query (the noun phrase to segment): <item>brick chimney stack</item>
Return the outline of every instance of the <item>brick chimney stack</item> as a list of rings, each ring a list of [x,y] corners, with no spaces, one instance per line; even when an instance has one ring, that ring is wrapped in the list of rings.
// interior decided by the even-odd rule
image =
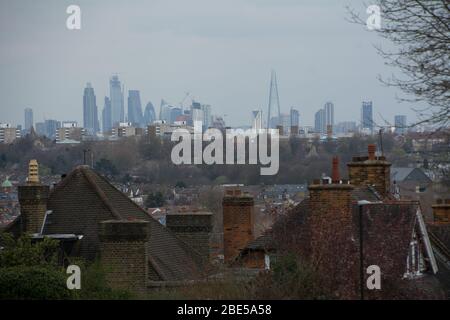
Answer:
[[[369,144],[368,147],[368,159],[371,160],[375,160],[376,145],[372,144]]]
[[[126,220],[109,220],[100,222],[99,227],[100,249],[100,260],[102,264],[107,267],[106,279],[108,283],[112,288],[129,290],[139,294],[143,294],[147,291],[148,277],[148,244],[150,232],[150,227],[149,222],[145,221],[137,220],[130,221]]]
[[[181,212],[179,213],[171,213],[166,215],[166,227],[172,231],[182,240],[195,250],[207,261],[209,261],[210,255],[210,239],[212,227],[212,212]]]
[[[225,263],[230,263],[237,257],[240,252],[253,238],[253,219],[254,201],[253,197],[246,193],[244,193],[238,188],[232,188],[226,190],[222,203],[223,209],[223,229],[224,257]]]
[[[338,158],[333,158],[332,182],[326,179],[320,180],[316,180],[308,186],[309,194],[309,212],[306,218],[308,227],[305,231],[307,233],[308,243],[305,252],[314,263],[319,272],[332,273],[338,270],[335,280],[339,287],[344,292],[353,292],[356,285],[354,280],[355,264],[357,260],[355,255],[356,249],[356,245],[354,239],[354,223],[353,202],[352,193],[354,186],[339,178],[338,165]],[[341,254],[351,258],[343,260]]]
[[[348,168],[350,183],[356,186],[373,186],[382,198],[389,196],[390,191],[390,169],[391,163],[388,162],[384,156],[375,156],[376,145],[370,144],[368,147],[368,156],[362,157],[353,157],[352,162],[347,164]]]
[[[28,177],[26,185],[20,186],[18,188],[18,197],[20,206],[21,220],[21,232],[33,234],[41,232],[42,226],[47,208],[47,203],[49,192],[49,186],[41,185],[39,181],[38,168],[38,163],[35,159],[29,161],[29,168]]]

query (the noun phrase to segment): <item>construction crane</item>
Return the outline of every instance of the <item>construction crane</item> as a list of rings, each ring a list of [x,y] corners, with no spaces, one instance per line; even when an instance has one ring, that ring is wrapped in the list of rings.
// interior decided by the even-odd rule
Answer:
[[[184,106],[183,105],[186,100],[190,95],[190,92],[186,92],[184,97],[180,103],[179,104],[181,109],[184,109]]]

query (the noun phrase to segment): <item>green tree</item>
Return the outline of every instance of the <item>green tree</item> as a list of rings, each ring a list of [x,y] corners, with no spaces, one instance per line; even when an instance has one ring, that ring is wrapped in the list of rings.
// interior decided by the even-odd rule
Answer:
[[[159,191],[155,192],[153,192],[148,195],[146,200],[145,204],[147,208],[151,208],[160,207],[164,205],[165,203],[165,199],[163,194]]]

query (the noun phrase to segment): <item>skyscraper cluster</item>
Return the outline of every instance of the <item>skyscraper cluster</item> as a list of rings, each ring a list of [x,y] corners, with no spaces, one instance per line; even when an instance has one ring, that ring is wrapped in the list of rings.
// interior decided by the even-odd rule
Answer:
[[[318,110],[315,114],[315,131],[319,133],[324,134],[328,132],[329,130],[333,131],[334,123],[334,104],[331,102],[326,102],[323,108]]]

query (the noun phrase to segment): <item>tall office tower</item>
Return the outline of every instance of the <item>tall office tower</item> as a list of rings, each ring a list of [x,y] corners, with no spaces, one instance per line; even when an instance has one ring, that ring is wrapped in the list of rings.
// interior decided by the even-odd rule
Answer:
[[[276,74],[274,70],[272,70],[271,75],[270,90],[269,94],[268,117],[267,126],[274,128],[281,123],[278,122],[281,120],[280,113],[280,107],[278,91]],[[271,113],[274,112],[278,112],[274,114]],[[271,122],[273,121],[277,121],[275,123]]]
[[[211,124],[212,122],[211,107],[210,105],[205,104],[201,106],[201,108],[203,112],[203,127],[207,129]]]
[[[299,111],[293,107],[291,107],[290,114],[290,125],[291,127],[295,126],[299,127],[300,121],[299,115]]]
[[[372,101],[368,101],[368,102],[363,101],[362,103],[361,112],[361,127],[363,132],[365,131],[371,134],[373,134],[373,129],[374,125],[373,118],[373,106]]]
[[[103,132],[109,132],[112,128],[112,119],[111,102],[109,98],[105,96],[104,101],[104,107],[102,113],[102,128]]]
[[[160,110],[160,120],[167,122],[165,123],[170,123],[171,109],[171,107],[166,101],[162,99],[161,101]]]
[[[204,122],[204,113],[203,111],[200,103],[193,101],[191,107],[191,117],[192,125],[194,125],[196,121],[197,122],[202,122],[202,127],[204,127],[203,120]]]
[[[24,129],[26,133],[30,132],[31,128],[32,126],[33,128],[33,110],[30,108],[25,108],[24,113]]]
[[[46,135],[45,123],[43,122],[36,122],[35,125],[36,132],[39,136],[43,136]]]
[[[117,75],[113,75],[110,80],[110,89],[111,111],[111,120],[112,126],[117,126],[119,123],[124,122],[124,102],[123,93],[122,89],[121,84]]]
[[[57,128],[58,130],[61,126],[61,124],[59,121],[55,120],[45,120],[45,134],[48,138],[52,139],[56,138]]]
[[[148,125],[153,123],[156,119],[156,116],[154,107],[152,103],[150,102],[149,101],[145,108],[144,115],[144,125]]]
[[[331,102],[327,102],[324,106],[324,123],[325,131],[330,125],[332,129],[334,125],[334,104]]]
[[[93,89],[90,83],[87,83],[85,90],[84,88],[83,105],[83,126],[87,135],[95,135],[99,131],[98,114],[96,102],[96,97]]]
[[[129,90],[128,101],[128,122],[132,123],[133,126],[138,127],[144,127],[144,122],[140,97],[140,94],[138,90]]]
[[[406,133],[407,129],[407,120],[406,115],[395,115],[395,133],[399,134],[403,134]]]
[[[170,110],[169,123],[172,124],[177,120],[177,118],[183,114],[183,110],[179,107],[171,106]]]
[[[264,128],[263,127],[262,110],[256,110],[252,111],[252,129],[254,130],[259,131]]]
[[[291,120],[290,118],[290,114],[282,113],[281,113],[279,121],[279,125],[283,126],[283,130],[286,132],[288,132],[290,127]]]
[[[315,114],[315,132],[323,134],[324,132],[325,134],[325,110],[323,109],[319,109]]]

